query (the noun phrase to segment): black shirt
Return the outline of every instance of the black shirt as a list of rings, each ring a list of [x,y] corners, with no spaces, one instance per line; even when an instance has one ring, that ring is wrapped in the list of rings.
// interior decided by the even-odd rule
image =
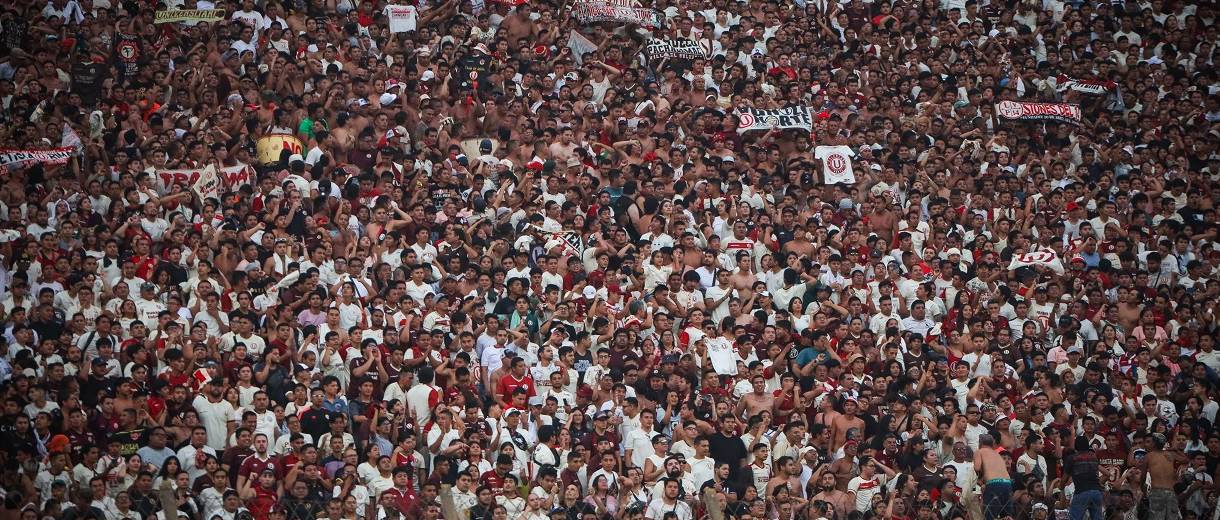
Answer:
[[[330,431],[330,415],[326,410],[319,408],[312,408],[301,415],[300,419],[302,431],[309,434],[314,439],[318,439],[324,434]]]
[[[739,479],[743,463],[748,453],[745,445],[741,438],[736,436],[727,436],[720,432],[709,436],[709,446],[712,457],[716,463],[728,463],[730,468],[730,479],[735,481]]]

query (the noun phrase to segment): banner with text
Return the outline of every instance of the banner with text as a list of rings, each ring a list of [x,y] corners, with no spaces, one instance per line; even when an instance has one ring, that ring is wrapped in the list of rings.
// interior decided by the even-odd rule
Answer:
[[[226,192],[235,191],[242,186],[252,184],[256,174],[250,166],[242,164],[230,167],[223,167],[218,170],[212,165],[202,168],[157,170],[155,176],[158,191],[163,194],[168,193],[170,187],[175,184],[192,187],[198,194],[199,189],[206,189],[215,196],[222,190]],[[215,178],[214,190],[209,187],[213,180],[204,177]]]
[[[579,1],[574,4],[572,9],[574,17],[582,23],[611,22],[618,22],[638,25],[650,28],[662,28],[664,24],[664,15],[659,11],[652,9],[636,7],[615,2],[597,1]]]
[[[282,153],[286,150],[291,154],[304,154],[303,144],[294,134],[277,133],[265,135],[256,141],[256,149],[260,164],[265,166],[277,163],[281,160]]]
[[[649,60],[656,60],[668,58],[691,59],[706,57],[704,50],[699,43],[688,39],[678,39],[670,40],[654,39],[649,41],[645,48],[645,53]]]
[[[36,164],[47,164],[60,165],[65,164],[69,161],[75,150],[71,146],[49,149],[36,149],[26,150],[0,149],[0,173],[6,173],[12,169],[24,167]]]
[[[191,188],[201,200],[209,198],[219,198],[220,188],[220,182],[214,165],[210,165],[200,170],[198,176],[192,184]]]
[[[556,247],[562,247],[561,251],[564,255],[580,257],[583,255],[585,248],[584,241],[580,233],[574,230],[550,231],[538,226],[532,226],[544,237],[544,248],[549,251]]]
[[[803,106],[792,106],[781,109],[763,109],[747,108],[738,113],[740,120],[737,132],[742,133],[755,130],[786,129],[801,129],[807,131],[812,131],[813,118],[811,108]]]
[[[413,5],[387,5],[383,11],[387,18],[389,27],[392,33],[403,33],[416,31],[418,19],[419,9]]]
[[[190,10],[180,9],[158,11],[155,13],[154,24],[158,24],[188,22],[213,22],[225,19],[225,10],[221,9],[194,9]]]
[[[1009,270],[1015,270],[1022,267],[1042,266],[1060,274],[1064,274],[1064,268],[1061,261],[1056,253],[1051,250],[1044,250],[1027,253],[1013,257],[1008,267]]]
[[[1071,90],[1087,94],[1100,95],[1111,93],[1116,88],[1117,84],[1111,81],[1075,79],[1065,75],[1057,75],[1056,91],[1062,92],[1070,89]]]
[[[995,105],[995,111],[1000,118],[1016,121],[1030,121],[1049,120],[1079,124],[1082,118],[1080,106],[1076,104],[1060,103],[1043,103],[1021,102],[1006,100]]]

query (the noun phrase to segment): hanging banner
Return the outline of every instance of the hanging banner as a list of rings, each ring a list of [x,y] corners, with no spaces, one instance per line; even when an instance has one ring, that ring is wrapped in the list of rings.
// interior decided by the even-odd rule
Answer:
[[[267,165],[277,163],[280,161],[282,151],[287,150],[292,154],[303,154],[303,147],[301,141],[295,135],[289,134],[269,134],[258,139],[256,143],[257,154],[260,165]]]
[[[252,184],[256,174],[250,166],[242,164],[230,167],[223,167],[218,170],[211,164],[205,168],[187,169],[176,169],[156,170],[154,177],[157,183],[157,191],[163,195],[169,192],[169,188],[175,184],[194,187],[200,183],[206,169],[212,169],[211,175],[218,177],[219,185],[227,192],[235,191],[242,186]]]
[[[815,147],[815,157],[823,163],[823,182],[828,185],[837,184],[855,184],[856,180],[852,166],[851,158],[857,156],[850,147],[841,145],[833,146],[823,146]]]
[[[809,107],[799,106],[792,106],[781,109],[763,109],[747,108],[737,114],[740,119],[737,131],[739,134],[755,130],[786,129],[800,129],[811,132],[813,121],[812,114]]]
[[[490,79],[491,67],[493,63],[491,56],[486,54],[475,53],[459,59],[455,68],[457,85],[460,90],[468,90],[475,87],[485,91],[491,88]]]
[[[697,42],[687,39],[664,40],[658,39],[653,39],[646,44],[644,51],[649,60],[657,60],[667,58],[692,59],[706,57],[704,50]]]
[[[64,123],[61,134],[61,147],[69,147],[77,154],[81,154],[85,148],[79,135],[68,123]]]
[[[1092,80],[1085,80],[1075,79],[1065,75],[1058,75],[1056,78],[1057,82],[1056,87],[1057,91],[1062,92],[1070,89],[1071,90],[1087,94],[1097,95],[1110,94],[1118,85],[1112,81]]]
[[[36,164],[47,164],[60,165],[68,163],[75,150],[72,146],[49,149],[34,149],[28,150],[0,149],[0,173],[6,173],[12,169],[24,167]]]
[[[392,33],[400,33],[416,31],[417,27],[418,9],[413,5],[387,5],[383,11],[387,18],[389,27]]]
[[[1007,100],[995,104],[995,110],[998,116],[1004,119],[1019,121],[1051,120],[1076,124],[1080,124],[1082,117],[1080,108],[1078,104],[1058,103],[1044,103],[1022,102]]]
[[[154,20],[154,24],[158,24],[188,22],[213,22],[225,19],[225,10],[221,9],[196,9],[192,10],[176,9],[156,11]]]
[[[125,79],[130,79],[134,77],[139,73],[141,65],[144,60],[143,56],[144,52],[144,45],[141,38],[135,35],[130,35],[119,33],[115,36],[115,42],[113,46],[113,56],[116,68],[121,70]]]
[[[597,45],[579,33],[574,29],[570,30],[567,47],[570,51],[576,65],[583,65],[583,54],[590,53],[597,51]]]
[[[252,185],[256,176],[256,172],[248,165],[240,164],[236,166],[220,168],[217,173],[226,192],[232,192],[243,186]]]
[[[705,346],[714,371],[719,375],[737,375],[737,366],[732,345],[726,340],[722,338],[705,339]]]
[[[541,234],[544,240],[544,248],[548,251],[556,247],[562,247],[562,254],[571,256],[582,257],[585,249],[584,241],[580,233],[574,230],[553,231],[547,230],[537,226],[531,226]]]
[[[1015,270],[1022,267],[1033,266],[1042,266],[1050,269],[1059,274],[1064,274],[1064,268],[1057,254],[1052,250],[1045,250],[1043,251],[1032,252],[1013,257],[1008,267],[1009,270]]]
[[[200,171],[200,175],[192,185],[192,190],[198,195],[201,200],[209,198],[219,198],[220,182],[216,169],[213,165],[209,165]]]
[[[618,22],[637,25],[650,28],[664,28],[664,15],[659,11],[653,9],[634,7],[622,3],[599,1],[577,1],[572,8],[574,17],[582,23],[611,22]]]

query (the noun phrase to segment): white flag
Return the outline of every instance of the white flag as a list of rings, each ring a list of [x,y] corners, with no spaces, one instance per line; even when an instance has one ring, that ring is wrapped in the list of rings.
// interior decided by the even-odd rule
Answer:
[[[1044,250],[1042,251],[1030,252],[1025,254],[1013,257],[1008,267],[1009,270],[1013,270],[1023,267],[1040,265],[1049,268],[1059,274],[1064,274],[1064,268],[1057,254],[1052,250]]]

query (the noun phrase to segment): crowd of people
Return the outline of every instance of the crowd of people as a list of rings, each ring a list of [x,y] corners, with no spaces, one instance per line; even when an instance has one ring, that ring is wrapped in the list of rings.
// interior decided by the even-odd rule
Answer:
[[[1220,189],[1220,94],[1215,3],[1177,0],[574,0],[14,0],[0,3],[0,490],[3,520],[778,520],[1219,519],[1220,241],[1215,201]]]

